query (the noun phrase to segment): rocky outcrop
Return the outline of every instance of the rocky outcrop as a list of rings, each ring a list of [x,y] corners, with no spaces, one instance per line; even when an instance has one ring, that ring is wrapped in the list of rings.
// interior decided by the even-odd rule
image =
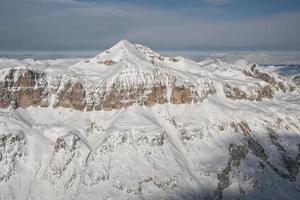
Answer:
[[[183,104],[200,103],[210,95],[216,94],[218,82],[214,81],[209,78],[203,77],[190,81],[186,80],[185,76],[178,75],[176,72],[159,68],[155,68],[151,71],[143,72],[137,71],[133,68],[128,70],[126,68],[110,80],[99,80],[99,82],[85,84],[87,83],[74,75],[68,74],[62,76],[60,75],[47,74],[36,71],[28,67],[17,67],[1,71],[0,84],[0,108],[6,108],[10,107],[14,108],[34,106],[48,107],[49,106],[70,108],[83,111],[102,110],[109,111],[115,109],[120,109],[125,108],[134,104],[139,105],[152,106],[158,104],[170,103],[175,104]],[[269,73],[260,72],[254,64],[250,70],[244,70],[244,74],[256,79],[263,80],[264,84],[255,82],[243,87],[237,85],[230,82],[220,82],[223,87],[223,91],[226,97],[235,100],[240,100],[261,101],[264,99],[272,99],[276,90],[282,90],[284,93],[290,91],[285,83],[277,81]],[[115,64],[112,60],[108,60],[105,65],[109,66]],[[135,79],[131,80],[133,76]]]
[[[248,151],[246,147],[241,145],[239,145],[231,144],[229,147],[229,160],[227,163],[227,165],[217,176],[219,182],[218,183],[217,188],[214,193],[212,199],[223,199],[223,190],[228,187],[231,183],[230,182],[230,173],[232,170],[232,168],[236,168],[240,166],[241,162],[241,161],[245,159]]]
[[[300,87],[300,76],[295,76],[293,79],[294,84],[298,87]]]
[[[82,85],[78,82],[73,82],[75,83],[69,82],[65,85],[64,86],[62,90],[61,90],[57,93],[59,101],[57,105],[58,106],[69,108],[73,108],[77,110],[83,110],[85,107],[85,92]]]
[[[244,89],[237,87],[229,85],[231,84],[225,83],[223,87],[224,92],[226,97],[235,100],[241,100],[241,99],[253,101],[256,100],[256,101],[260,101],[266,98],[269,99],[273,98],[274,93],[272,89],[272,86],[268,84],[263,86],[259,84],[254,87],[251,87]]]
[[[112,60],[104,60],[106,61],[97,62],[100,64],[105,64],[106,66],[110,66],[117,63],[118,62],[116,62]]]
[[[264,149],[262,145],[252,138],[249,138],[248,141],[248,147],[251,149],[253,154],[257,157],[264,161],[267,161],[268,157],[268,155],[266,154]]]
[[[212,95],[216,93],[216,90],[212,83],[208,82],[204,83],[204,85],[200,86],[196,86],[191,83],[185,83],[181,85],[179,83],[177,86],[176,82],[174,83],[172,87],[171,97],[170,98],[170,102],[173,104],[182,104],[199,103],[203,101],[208,95]]]
[[[166,93],[166,85],[154,85],[150,87],[146,87],[143,85],[139,85],[128,88],[115,84],[109,88],[105,88],[101,90],[98,90],[98,94],[95,95],[94,100],[95,104],[94,106],[94,110],[108,110],[125,108],[134,104],[144,105],[148,106],[152,106],[156,104],[162,104],[167,102]]]
[[[191,90],[190,89],[183,86],[179,87],[178,86],[174,86],[172,90],[171,98],[171,102],[175,104],[177,104],[188,103],[188,104],[192,102]]]
[[[280,90],[284,92],[284,93],[289,92],[291,92],[295,90],[293,84],[287,83],[287,81],[281,78],[275,77],[274,74],[272,74],[268,72],[261,72],[258,68],[256,64],[255,65],[254,63],[250,69],[251,70],[243,69],[243,73],[247,76],[253,77],[254,78],[259,79],[265,82],[269,85],[268,87],[272,90],[276,91]],[[266,96],[270,96],[269,93],[270,92],[266,92],[269,94]],[[268,88],[267,90],[269,90]]]
[[[48,82],[48,78],[46,74],[37,72],[27,67],[20,67],[10,69],[4,72],[4,78],[0,82],[0,92],[1,96],[0,103],[0,108],[6,108],[10,106],[14,108],[20,107],[25,108],[31,106],[36,106],[49,107],[47,106],[72,108],[72,109],[89,111],[96,110],[108,110],[125,108],[134,104],[150,106],[167,103],[177,104],[196,103],[203,101],[209,95],[216,93],[214,86],[210,82],[204,83],[203,87],[191,84],[181,84],[175,83],[171,85],[167,80],[158,76],[157,84],[138,84],[124,85],[117,78],[112,85],[108,87],[106,82],[92,86],[85,86],[75,77],[67,75],[60,77],[51,78],[57,81]]]
[[[270,127],[266,127],[266,130],[269,136],[271,142],[275,147],[281,156],[282,158],[283,166],[286,170],[287,173],[282,172],[278,169],[273,166],[269,163],[276,173],[281,177],[290,179],[290,181],[295,181],[299,172],[300,162],[300,142],[298,145],[298,153],[296,157],[294,158],[293,158],[289,155],[287,150],[281,145],[278,136],[279,138],[279,136],[274,129]]]
[[[226,97],[235,100],[240,100],[261,101],[264,99],[272,99],[277,91],[281,91],[285,93],[287,92],[291,92],[295,90],[294,86],[281,78],[276,78],[270,73],[266,72],[262,72],[258,69],[257,65],[253,64],[250,69],[244,68],[241,70],[243,74],[249,77],[253,78],[257,80],[262,80],[259,82],[255,82],[251,85],[250,83],[245,87],[241,87],[235,84],[227,83],[228,82],[223,83],[223,89]]]
[[[251,66],[251,70],[245,70],[244,68],[244,73],[245,75],[253,77],[264,81],[272,85],[275,85],[276,83],[275,78],[270,75],[270,74],[262,72],[260,72],[256,65],[257,64],[255,64]]]
[[[47,82],[45,78],[45,74],[34,71],[30,68],[26,67],[19,67],[17,68],[12,68],[6,71],[3,77],[0,81],[0,107],[5,108],[10,106],[15,107],[20,107],[24,108],[30,106],[36,106],[41,105],[42,100],[46,94],[44,92],[47,86]]]

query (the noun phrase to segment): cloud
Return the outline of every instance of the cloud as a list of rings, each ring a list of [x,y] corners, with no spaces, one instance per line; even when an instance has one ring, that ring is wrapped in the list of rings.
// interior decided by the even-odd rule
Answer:
[[[92,3],[69,3],[43,2],[39,1],[30,1],[14,1],[0,2],[0,49],[5,50],[18,50],[22,49],[41,50],[69,50],[103,49],[110,46],[117,41],[125,38],[135,42],[146,44],[154,49],[246,49],[256,48],[261,49],[300,50],[300,39],[298,35],[300,28],[299,22],[300,18],[300,12],[295,12],[245,19],[238,18],[229,20],[215,19],[210,16],[197,14],[188,14],[180,12],[176,10],[168,10],[150,6]]]
[[[64,3],[73,3],[76,1],[72,0],[33,0],[31,1],[44,2],[49,2]]]
[[[204,0],[204,2],[209,4],[216,5],[228,5],[234,2],[231,0]]]
[[[127,36],[137,39],[140,41],[146,41],[155,45],[166,44],[171,48],[198,49],[246,49],[278,49],[276,50],[293,49],[297,49],[300,44],[300,38],[296,35],[300,32],[300,27],[297,21],[300,20],[300,12],[295,13],[281,14],[279,15],[246,20],[222,21],[217,22],[195,19],[186,19],[175,16],[169,16],[169,19],[165,18],[164,20],[169,21],[175,20],[176,24],[169,23],[155,24],[146,26],[127,32]]]

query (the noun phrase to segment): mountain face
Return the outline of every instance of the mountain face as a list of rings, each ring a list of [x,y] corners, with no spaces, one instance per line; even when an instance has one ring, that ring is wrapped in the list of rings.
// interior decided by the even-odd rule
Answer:
[[[300,193],[300,89],[298,75],[292,80],[284,78],[257,65],[242,60],[232,64],[214,60],[208,60],[197,62],[181,57],[163,57],[147,47],[129,42],[124,40],[93,58],[80,61],[76,64],[59,69],[42,70],[33,66],[18,66],[0,69],[0,199],[300,199]]]
[[[1,95],[0,108],[12,107],[16,108],[20,107],[25,108],[30,106],[53,107],[69,107],[78,110],[90,111],[95,110],[108,110],[125,108],[134,104],[149,106],[168,103],[177,104],[201,103],[208,95],[224,95],[228,98],[235,99],[246,99],[252,101],[260,101],[265,98],[271,99],[276,92],[289,92],[295,90],[296,86],[288,83],[275,75],[260,71],[256,65],[248,65],[244,63],[237,67],[223,68],[208,63],[203,65],[180,57],[164,57],[141,45],[134,45],[126,41],[120,41],[116,45],[93,58],[79,63],[69,67],[68,73],[63,75],[47,74],[37,71],[25,66],[2,70],[0,82]],[[236,79],[227,79],[234,75]]]

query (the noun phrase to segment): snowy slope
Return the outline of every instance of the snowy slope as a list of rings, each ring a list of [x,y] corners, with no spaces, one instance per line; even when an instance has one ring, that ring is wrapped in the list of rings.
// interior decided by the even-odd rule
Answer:
[[[197,62],[181,57],[164,57],[141,45],[134,45],[127,41],[120,42],[93,58],[80,61],[67,67],[48,67],[40,68],[32,62],[28,62],[25,67],[17,67],[19,61],[1,70],[0,83],[0,91],[2,102],[9,102],[8,106],[0,108],[0,199],[173,199],[300,199],[300,107],[299,87],[291,80],[283,78],[275,72],[270,72],[261,67],[242,60],[232,63],[210,60]],[[108,102],[117,102],[120,106],[104,107]],[[87,108],[89,101],[93,102],[91,109]],[[117,94],[108,98],[107,94]],[[28,98],[35,94],[35,99]],[[97,102],[103,107],[96,107]],[[80,107],[82,101],[85,107]],[[11,101],[4,100],[11,97]]]

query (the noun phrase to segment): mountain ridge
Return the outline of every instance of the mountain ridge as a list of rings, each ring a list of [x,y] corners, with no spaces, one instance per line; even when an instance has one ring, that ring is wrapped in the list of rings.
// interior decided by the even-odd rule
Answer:
[[[1,107],[16,107],[41,106],[68,107],[79,110],[108,110],[124,108],[136,103],[142,105],[151,105],[167,103],[180,104],[201,102],[209,95],[221,95],[233,99],[261,100],[265,98],[273,98],[274,94],[280,92],[291,92],[297,89],[296,85],[283,79],[277,75],[263,70],[256,65],[240,62],[234,66],[227,64],[225,68],[216,63],[205,65],[181,58],[164,57],[141,45],[134,45],[123,39],[112,47],[93,58],[76,64],[69,67],[69,71],[64,75],[60,75],[35,71],[27,67],[21,67],[2,71],[1,90],[3,97],[0,103]],[[146,55],[143,59],[137,54]],[[144,54],[145,48],[150,56]],[[39,86],[38,82],[43,82],[43,86]],[[246,84],[241,82],[247,80]]]
[[[299,199],[300,184],[300,97],[298,79],[293,80],[287,79],[258,65],[241,60],[235,63],[229,63],[213,60],[197,62],[181,57],[164,57],[141,45],[133,45],[121,40],[110,53],[104,52],[95,57],[61,68],[26,66],[7,67],[0,70],[0,199],[80,200],[85,199],[138,199],[153,200],[186,199],[190,200],[201,199],[213,200],[220,199]]]

